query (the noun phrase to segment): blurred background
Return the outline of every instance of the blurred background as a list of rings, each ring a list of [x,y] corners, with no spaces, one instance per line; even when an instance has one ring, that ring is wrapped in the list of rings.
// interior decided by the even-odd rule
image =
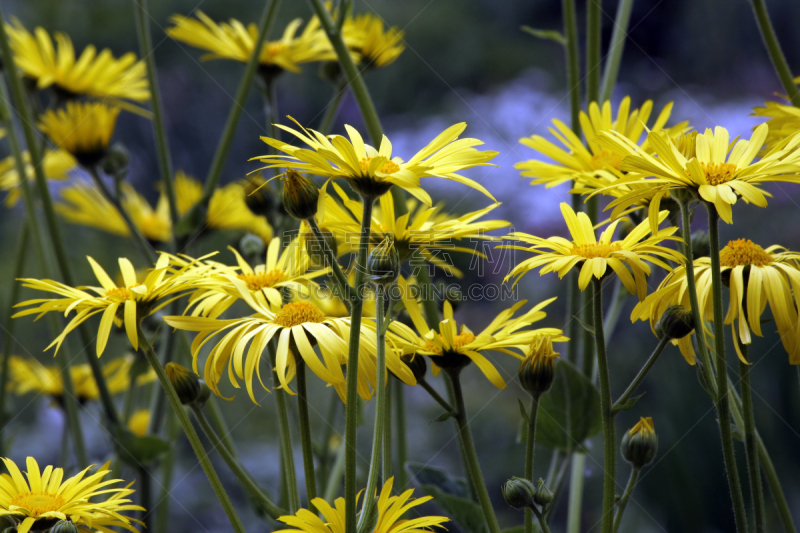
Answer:
[[[547,236],[567,232],[557,205],[568,198],[566,187],[531,187],[512,166],[536,154],[518,143],[519,137],[546,133],[553,117],[569,122],[563,47],[521,32],[520,26],[561,31],[560,1],[356,0],[356,12],[375,12],[404,31],[407,49],[394,65],[368,73],[367,82],[397,155],[411,155],[451,123],[467,121],[466,135],[484,139],[487,148],[499,151],[495,166],[469,172],[504,204],[490,217],[510,220],[516,230]],[[749,113],[782,90],[769,62],[747,1],[676,0],[635,3],[614,103],[629,94],[635,107],[652,98],[657,108],[675,101],[671,123],[686,120],[697,130],[722,124],[734,134],[747,136],[758,121]],[[713,405],[676,348],[669,348],[645,383],[646,395],[629,411],[619,415],[619,435],[643,416],[653,416],[661,447],[655,463],[644,469],[622,530],[644,532],[678,531],[725,532],[734,530]],[[202,10],[215,20],[257,21],[261,2],[172,0],[150,4],[152,30],[174,166],[200,178],[206,174],[243,69],[241,64],[226,61],[200,62],[200,52],[167,38],[168,16]],[[510,384],[499,392],[473,367],[464,372],[472,426],[485,477],[504,528],[520,525],[523,517],[503,502],[499,488],[508,477],[522,474],[524,450],[518,439],[518,398],[528,400],[514,379],[517,361],[499,353],[493,359]],[[796,519],[800,521],[800,468],[796,451],[800,442],[799,381],[775,333],[766,328],[764,338],[756,338],[751,349],[757,423],[778,470]],[[130,3],[119,0],[5,0],[4,14],[18,17],[29,30],[36,26],[68,32],[78,50],[91,43],[112,49],[115,55],[138,50]],[[272,398],[262,390],[262,406],[253,405],[242,392],[222,406],[246,465],[272,493],[278,485],[277,439]],[[764,246],[776,244],[800,250],[798,189],[790,184],[765,187],[774,195],[767,209],[737,204],[734,226],[723,225],[722,242],[745,236]],[[180,463],[172,486],[171,532],[228,531],[227,522],[187,443],[180,441]],[[46,464],[58,463],[61,410],[42,396],[15,397],[9,411],[16,415],[3,434],[17,463],[30,453]],[[410,460],[462,473],[451,422],[432,422],[441,411],[422,390],[407,389]],[[609,346],[614,396],[620,395],[657,343],[647,324],[628,321],[634,301],[628,301]],[[301,75],[284,75],[277,84],[280,111],[306,125],[318,124],[333,92],[311,63]],[[132,153],[130,181],[154,203],[158,173],[151,123],[137,116],[122,114],[116,136]],[[254,88],[243,113],[222,181],[240,180],[259,166],[247,159],[267,152],[258,137],[267,133],[261,96]],[[84,257],[90,254],[110,269],[118,256],[131,254],[132,243],[89,228],[65,224],[72,261],[81,282],[95,283]],[[800,69],[800,3],[772,1],[768,5],[790,65]],[[582,531],[598,531],[602,481],[602,442],[590,441]],[[535,302],[560,294],[542,325],[562,327],[566,284],[533,273],[521,282],[517,296]],[[487,198],[457,185],[430,180],[426,185],[451,213],[461,213],[487,206]],[[52,363],[43,326],[27,318],[16,321],[15,352]],[[477,332],[512,301],[481,300],[459,306],[456,318]],[[93,459],[102,463],[110,448],[98,406],[87,403],[82,411]],[[259,520],[222,462],[214,460],[250,531],[270,531],[272,527]],[[460,285],[501,283],[513,259],[506,257],[478,279],[469,267],[470,258],[451,255],[468,275]],[[12,250],[22,219],[22,208],[0,209],[0,237],[4,250]],[[321,435],[328,417],[329,391],[313,381],[312,423]],[[311,16],[306,2],[284,2],[270,37],[275,40],[291,18]],[[343,132],[343,123],[363,127],[354,98],[346,95],[334,132]],[[193,255],[235,244],[238,235],[221,233],[196,244]],[[10,251],[0,261],[0,300],[7,301],[12,264]],[[604,46],[610,38],[616,4],[606,0],[603,24]],[[364,410],[363,455],[368,456],[373,414],[371,404]],[[566,499],[562,494],[551,525],[554,532],[564,530]],[[124,353],[125,335],[117,331],[104,358]],[[545,474],[551,452],[539,445],[536,458],[537,476]],[[777,526],[774,508],[768,495],[769,522]],[[628,477],[628,465],[619,464],[619,483]],[[39,276],[38,265],[28,263],[26,276]],[[580,26],[584,25],[584,2],[578,2]],[[744,476],[744,447],[736,447]],[[430,504],[424,509],[433,515],[440,511]],[[344,426],[341,417],[334,419],[338,431]],[[654,289],[661,274],[649,279]],[[441,379],[430,378],[442,390]]]

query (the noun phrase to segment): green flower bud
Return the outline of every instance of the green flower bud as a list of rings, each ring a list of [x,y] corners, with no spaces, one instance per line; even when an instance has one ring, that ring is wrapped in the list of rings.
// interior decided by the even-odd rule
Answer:
[[[367,260],[367,269],[368,279],[377,284],[389,285],[398,279],[400,268],[399,257],[392,241],[387,237],[376,247],[370,253]]]
[[[658,445],[658,439],[654,429],[652,418],[648,417],[642,417],[639,422],[626,432],[622,439],[621,446],[621,451],[624,458],[636,468],[640,468],[650,463],[654,458],[656,454]]]
[[[554,497],[553,494],[545,484],[543,479],[539,478],[533,497],[534,503],[543,507],[548,506],[552,502]]]
[[[309,179],[293,169],[288,169],[284,177],[280,178],[284,185],[282,199],[286,211],[293,217],[299,220],[305,220],[314,217],[318,210],[319,190]]]
[[[165,367],[167,376],[172,385],[175,389],[180,400],[183,405],[189,405],[194,403],[201,398],[202,390],[200,379],[193,373],[181,365],[170,361]]]
[[[244,256],[248,258],[262,258],[262,261],[266,250],[265,244],[262,238],[252,233],[247,233],[239,240],[239,249]]]
[[[49,533],[79,533],[78,527],[72,522],[68,520],[59,520],[49,531]]]
[[[551,388],[554,378],[554,361],[560,355],[553,350],[552,337],[545,335],[539,335],[533,339],[526,356],[519,366],[518,375],[521,386],[537,399]]]
[[[655,332],[659,339],[666,337],[671,340],[676,339],[680,339],[691,333],[695,327],[693,314],[680,305],[672,305],[666,309],[661,318],[655,326]]]
[[[512,477],[503,485],[502,490],[503,496],[506,502],[512,507],[516,509],[522,509],[530,507],[533,503],[534,499],[535,489],[532,483],[526,479],[516,477]]]
[[[708,233],[703,230],[697,230],[691,234],[691,242],[694,261],[702,257],[708,257],[710,254],[710,239]]]
[[[122,180],[127,175],[130,159],[130,152],[120,143],[114,143],[107,151],[105,156],[100,165],[103,171],[109,175]]]

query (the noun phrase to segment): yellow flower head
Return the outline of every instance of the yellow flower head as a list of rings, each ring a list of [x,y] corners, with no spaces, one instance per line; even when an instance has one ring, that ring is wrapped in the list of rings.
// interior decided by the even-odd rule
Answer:
[[[111,472],[108,463],[93,473],[89,474],[94,465],[86,468],[78,474],[64,481],[64,469],[47,466],[42,472],[33,456],[26,460],[27,470],[24,476],[16,464],[8,458],[2,458],[8,472],[0,477],[0,515],[9,517],[18,522],[16,532],[28,533],[37,521],[60,520],[70,520],[81,529],[107,531],[119,527],[135,533],[137,529],[131,523],[142,523],[121,513],[130,511],[146,511],[142,507],[132,504],[129,496],[135,492],[129,485],[123,488],[110,486],[123,481],[118,479],[103,480]]]
[[[254,158],[267,164],[264,168],[291,168],[303,173],[322,176],[330,179],[339,178],[346,179],[357,193],[374,199],[384,194],[394,185],[404,189],[427,205],[431,205],[431,199],[427,192],[420,187],[420,178],[433,176],[459,182],[479,191],[495,200],[482,185],[456,172],[488,163],[498,152],[480,151],[473,147],[484,144],[480,140],[468,138],[457,139],[466,127],[466,123],[460,123],[450,127],[407,161],[392,155],[392,144],[385,135],[378,150],[365,143],[357,130],[345,124],[349,139],[339,135],[326,136],[314,130],[306,129],[293,119],[302,132],[282,125],[276,125],[298,138],[311,148],[299,148],[268,137],[262,137],[263,141],[283,154],[261,156]]]
[[[721,271],[724,280],[728,280],[730,292],[730,303],[723,323],[731,325],[734,338],[734,345],[740,358],[745,362],[738,343],[752,344],[751,332],[762,337],[761,316],[768,304],[783,345],[789,356],[789,364],[800,364],[800,340],[797,329],[799,312],[800,282],[800,253],[789,251],[776,244],[765,249],[749,240],[741,239],[729,242],[720,252]],[[691,309],[685,270],[683,266],[677,268],[664,279],[655,291],[635,307],[631,316],[632,321],[650,319],[652,329],[669,305],[681,305],[687,309]],[[713,322],[711,266],[709,257],[701,257],[694,262],[698,303],[706,322]],[[690,336],[677,342],[686,360],[693,364],[695,356]]]
[[[766,123],[757,127],[750,140],[739,140],[731,147],[729,132],[720,126],[695,136],[694,155],[686,157],[686,147],[682,150],[663,132],[652,132],[648,137],[657,158],[647,153],[627,139],[612,132],[601,132],[602,144],[627,155],[620,168],[632,174],[610,186],[642,185],[653,195],[651,213],[657,210],[661,198],[671,190],[684,189],[695,192],[705,201],[715,206],[721,218],[728,223],[732,223],[732,207],[739,197],[760,207],[766,207],[768,194],[759,187],[762,183],[774,181],[800,183],[800,146],[800,133],[795,134],[778,144],[758,161],[754,161],[765,142],[769,129]],[[617,212],[636,202],[641,190],[636,189],[609,204]]]
[[[173,15],[170,19],[174,26],[167,29],[167,34],[174,39],[209,52],[202,57],[203,60],[226,59],[242,62],[247,62],[254,52],[259,30],[255,24],[246,25],[232,18],[228,23],[216,23],[198,9],[197,20],[180,15]],[[280,71],[300,72],[302,63],[335,60],[336,56],[317,18],[313,16],[300,35],[296,34],[302,23],[302,19],[294,19],[285,29],[280,40],[264,42],[259,61],[262,67],[278,69]]]
[[[48,110],[40,118],[39,128],[45,133],[56,146],[68,152],[76,158],[81,165],[92,166],[98,163],[103,157],[112,137],[119,112],[119,108],[100,103],[88,102],[67,102],[66,107],[58,110]]]
[[[532,246],[506,246],[502,247],[528,251],[538,255],[519,263],[505,279],[516,277],[515,283],[528,272],[542,266],[540,275],[556,271],[561,279],[574,267],[580,266],[579,286],[582,291],[588,286],[592,278],[603,279],[609,266],[617,274],[628,291],[643,301],[647,291],[646,276],[650,274],[649,262],[670,271],[671,267],[661,259],[665,259],[681,263],[684,257],[679,252],[659,245],[663,240],[680,240],[672,236],[678,228],[670,227],[645,238],[649,232],[650,222],[647,218],[635,228],[621,241],[612,241],[619,220],[614,221],[603,231],[598,241],[590,219],[582,212],[576,214],[568,204],[561,202],[561,210],[573,240],[556,237],[545,239],[524,233],[512,233],[507,238],[524,242]],[[668,211],[661,211],[656,226],[667,217]]]
[[[77,164],[74,158],[67,152],[63,150],[45,150],[42,162],[42,166],[46,178],[50,180],[67,180],[70,170],[74,168]],[[20,186],[21,182],[20,176],[17,171],[16,162],[14,156],[8,156],[0,162],[0,191],[8,192],[5,202],[8,207],[13,207],[19,199],[21,194]],[[31,164],[29,151],[23,153],[25,175],[30,181],[35,177],[33,164]]]
[[[343,38],[350,49],[358,55],[365,66],[378,68],[386,66],[394,62],[406,48],[403,41],[404,33],[400,28],[394,26],[386,28],[382,19],[378,16],[368,13],[364,13],[359,15],[345,19],[342,30]]]
[[[409,515],[409,510],[431,500],[433,497],[412,498],[414,490],[409,489],[397,496],[392,496],[393,478],[389,478],[384,485],[379,495],[377,504],[378,518],[375,526],[371,533],[421,533],[429,531],[435,527],[444,529],[442,524],[449,521],[445,516],[418,516],[408,519],[401,519],[405,515]],[[300,531],[307,533],[345,533],[345,498],[337,498],[333,507],[322,498],[314,498],[311,503],[322,515],[322,520],[317,514],[305,509],[301,509],[294,515],[281,516],[279,520],[291,527],[274,533],[296,533]]]
[[[800,130],[800,110],[792,105],[788,101],[784,103],[772,101],[767,101],[763,107],[754,107],[752,115],[766,118],[769,129],[764,148],[767,151],[771,150],[778,144],[791,135]],[[800,78],[796,78],[794,83],[800,83]]]
[[[39,89],[53,86],[66,96],[84,95],[100,99],[110,99],[119,105],[125,105],[117,100],[147,101],[150,95],[146,72],[146,67],[143,61],[137,61],[135,53],[128,53],[116,60],[109,49],[104,49],[98,55],[95,47],[91,45],[85,48],[76,61],[73,45],[68,36],[59,32],[55,33],[56,48],[48,32],[40,27],[35,28],[34,35],[27,31],[17,19],[13,19],[11,24],[5,24],[16,64],[26,76],[35,80]]]
[[[651,417],[640,417],[640,421],[635,424],[632,428],[627,431],[632,436],[640,435],[648,437],[655,435],[654,425]]]
[[[148,432],[150,420],[150,413],[149,409],[139,409],[132,414],[127,424],[128,429],[137,436],[145,436]]]

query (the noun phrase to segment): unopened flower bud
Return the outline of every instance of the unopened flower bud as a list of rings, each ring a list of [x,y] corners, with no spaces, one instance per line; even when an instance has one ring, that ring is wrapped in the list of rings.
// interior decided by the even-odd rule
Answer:
[[[172,385],[175,389],[180,400],[183,405],[189,405],[194,403],[201,398],[202,390],[200,379],[191,371],[179,364],[170,361],[165,367],[167,376]]]
[[[317,187],[307,178],[298,172],[292,169],[288,169],[284,177],[280,178],[284,185],[282,199],[286,211],[293,217],[299,220],[305,220],[314,217],[318,210],[319,191]]]
[[[397,280],[400,272],[400,266],[399,257],[393,242],[387,237],[376,247],[370,253],[367,260],[367,269],[368,279],[374,283],[387,285],[392,283]]]
[[[626,432],[622,439],[621,446],[621,451],[624,458],[636,468],[640,468],[650,463],[654,458],[656,454],[658,445],[658,439],[654,429],[652,418],[648,417],[642,417],[639,422]]]
[[[239,241],[239,248],[241,253],[248,258],[255,258],[262,257],[266,251],[264,240],[260,237],[252,233],[247,232]]]
[[[105,156],[101,162],[101,167],[104,172],[109,175],[119,179],[124,178],[127,173],[130,160],[130,153],[121,143],[114,143],[107,151]]]
[[[553,494],[545,484],[544,480],[540,478],[538,481],[533,497],[533,501],[538,505],[545,507],[552,502],[554,497]]]
[[[522,509],[530,507],[533,503],[534,499],[534,495],[536,490],[531,482],[526,479],[516,477],[512,477],[503,485],[502,490],[503,496],[506,502],[512,507],[516,509]]]
[[[521,386],[537,399],[551,388],[555,376],[554,369],[554,362],[559,354],[553,350],[552,336],[542,335],[534,338],[529,348],[526,356],[519,366],[518,375]]]
[[[710,254],[710,239],[708,233],[703,230],[697,230],[691,234],[691,243],[694,261],[702,257],[708,257]]]
[[[691,333],[695,327],[693,314],[681,305],[672,305],[666,309],[661,318],[655,326],[655,331],[659,339],[666,337],[671,340],[676,339],[680,339]]]
[[[49,533],[79,533],[79,529],[72,521],[68,520],[61,520],[54,525],[49,529]]]
[[[401,356],[402,362],[406,364],[413,374],[416,381],[418,382],[424,378],[427,371],[427,363],[424,356],[417,354],[405,354]]]

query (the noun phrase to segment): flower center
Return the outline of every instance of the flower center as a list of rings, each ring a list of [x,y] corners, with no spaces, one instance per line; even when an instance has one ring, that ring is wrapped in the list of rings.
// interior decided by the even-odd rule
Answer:
[[[622,162],[623,157],[617,153],[605,150],[602,150],[592,156],[591,163],[595,169],[600,170],[609,167],[619,170]]]
[[[773,261],[773,257],[760,246],[747,239],[739,239],[729,242],[720,252],[720,262],[721,266],[728,267],[744,266],[748,265],[763,266],[770,265]]]
[[[447,351],[457,352],[465,346],[475,341],[476,337],[472,332],[465,332],[455,336],[452,347]],[[441,347],[429,341],[425,345],[425,350],[432,352],[438,355],[442,355],[443,351]],[[442,335],[438,334],[439,339],[443,341]]]
[[[278,41],[279,42],[268,42],[266,45],[268,60],[271,61],[283,51],[284,45],[282,42]]]
[[[606,258],[613,252],[620,251],[622,248],[619,243],[607,243],[599,242],[601,243],[581,244],[574,244],[571,250],[571,254],[581,256],[588,259],[598,258],[601,257]]]
[[[730,181],[739,168],[735,165],[730,163],[707,163],[703,162],[701,165],[706,174],[706,179],[709,185],[719,185]]]
[[[27,510],[30,516],[36,518],[45,513],[57,511],[63,507],[66,503],[65,499],[59,495],[28,492],[14,496],[9,506],[16,506]]]
[[[272,287],[284,281],[287,279],[285,273],[279,269],[274,269],[270,271],[252,274],[239,274],[237,277],[245,282],[248,288],[254,291]]]
[[[274,323],[278,325],[286,328],[310,322],[315,323],[321,323],[325,321],[326,317],[322,311],[314,305],[307,302],[292,302],[283,306],[274,319]]]
[[[392,174],[400,170],[400,167],[394,161],[388,160],[377,170],[380,172],[386,174]],[[369,168],[373,157],[364,157],[366,158],[361,158],[359,162],[361,167],[362,172],[366,175],[370,174],[369,173]]]

